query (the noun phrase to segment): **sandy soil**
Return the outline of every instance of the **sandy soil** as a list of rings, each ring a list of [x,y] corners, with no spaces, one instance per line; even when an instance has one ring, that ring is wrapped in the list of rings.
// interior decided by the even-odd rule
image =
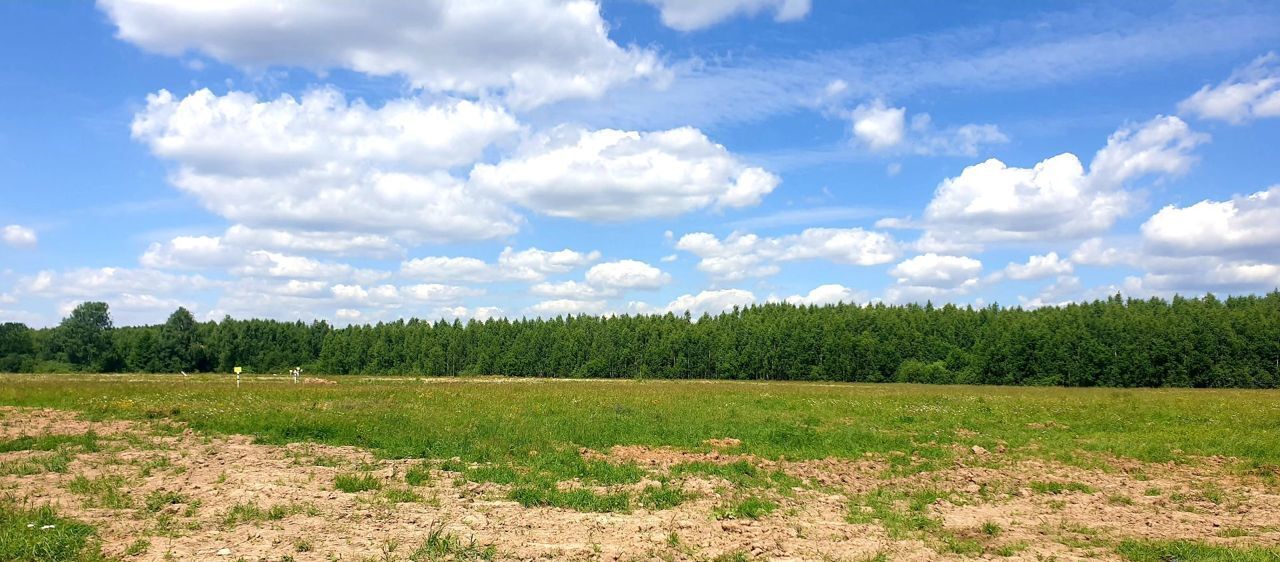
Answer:
[[[507,498],[504,486],[462,481],[457,474],[434,469],[431,483],[413,489],[423,500],[393,504],[385,496],[387,489],[406,489],[403,472],[421,461],[385,461],[357,448],[296,444],[285,447],[254,444],[248,437],[212,438],[167,423],[89,422],[63,411],[0,408],[0,440],[26,435],[98,433],[102,444],[100,452],[78,454],[65,472],[0,476],[0,494],[33,504],[55,503],[64,514],[98,526],[106,553],[127,560],[407,560],[433,528],[441,527],[464,541],[493,546],[502,560],[710,560],[738,553],[760,560],[866,560],[881,554],[892,561],[986,558],[1022,560],[1118,559],[1113,546],[1122,539],[1193,539],[1222,544],[1280,544],[1280,492],[1256,480],[1231,474],[1229,459],[1203,459],[1191,465],[1151,464],[1115,459],[1107,469],[1089,470],[1042,461],[1005,459],[1000,451],[966,450],[955,466],[923,474],[888,479],[883,458],[770,461],[734,454],[737,441],[728,437],[707,442],[718,450],[710,453],[631,447],[582,454],[635,462],[660,473],[675,464],[694,460],[721,463],[745,460],[801,478],[806,485],[773,497],[781,507],[758,520],[717,520],[714,513],[735,491],[716,477],[682,479],[681,486],[698,497],[669,510],[598,514],[547,508],[525,508]],[[928,514],[942,520],[943,529],[894,541],[881,525],[847,523],[850,499],[885,486],[907,490],[931,487],[951,493],[928,507]],[[74,478],[106,476],[119,476],[134,506],[121,509],[87,506],[84,496],[67,490]],[[384,480],[383,490],[350,494],[334,490],[334,476],[361,468]],[[284,517],[226,523],[233,505],[287,506]],[[941,541],[943,536],[982,544],[982,553],[952,553]],[[147,509],[145,499],[156,491],[180,493],[181,502]],[[1086,484],[1089,490],[1053,493],[1032,489],[1044,482]],[[0,466],[51,454],[20,451],[0,454]],[[126,555],[126,549],[143,537],[151,542],[145,552]],[[983,524],[999,526],[999,533],[983,532]]]

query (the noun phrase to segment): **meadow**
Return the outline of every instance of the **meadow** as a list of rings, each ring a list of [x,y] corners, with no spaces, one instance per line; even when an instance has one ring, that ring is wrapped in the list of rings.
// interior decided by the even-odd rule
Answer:
[[[0,402],[13,417],[37,407],[73,412],[85,423],[132,422],[163,439],[189,429],[206,440],[248,436],[255,446],[276,448],[323,472],[327,488],[360,497],[423,499],[416,486],[435,481],[434,497],[461,489],[523,509],[575,517],[595,512],[630,517],[668,511],[711,521],[772,521],[800,526],[812,502],[839,497],[836,518],[841,525],[874,527],[889,540],[923,545],[929,557],[1002,556],[1081,556],[1143,560],[1278,560],[1280,527],[1260,519],[1280,514],[1280,392],[1259,390],[1120,389],[642,380],[573,380],[482,378],[336,378],[337,384],[295,384],[285,377],[247,377],[238,388],[233,376],[13,375],[0,377]],[[723,556],[767,559],[769,551],[753,553],[751,540],[726,546],[710,535],[702,549],[664,545],[674,559],[712,559]],[[1173,516],[1161,532],[1133,535],[1070,521],[1109,515],[1122,519],[1132,512],[1133,517]],[[74,477],[82,446],[70,439],[40,448],[37,435],[11,435],[0,451],[61,451],[74,462],[54,479]],[[1048,533],[1017,514],[1030,506],[1062,520]],[[1238,530],[1230,537],[1183,530],[1208,521]],[[982,508],[987,518],[967,525],[957,511]],[[296,452],[299,444],[338,448],[332,455]],[[465,543],[456,548],[434,559],[461,559]],[[877,546],[866,557],[905,553]],[[489,537],[501,554],[501,536],[472,529]],[[358,462],[349,459],[350,449],[370,456]],[[10,510],[27,500],[13,497]],[[148,480],[133,480],[144,491]]]

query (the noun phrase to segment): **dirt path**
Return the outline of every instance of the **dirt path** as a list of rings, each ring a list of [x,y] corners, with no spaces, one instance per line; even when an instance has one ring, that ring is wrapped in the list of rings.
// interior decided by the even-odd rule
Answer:
[[[760,518],[717,518],[726,502],[745,493],[714,476],[683,476],[672,481],[695,498],[666,510],[635,509],[627,513],[584,513],[552,508],[528,508],[508,499],[506,486],[468,481],[433,464],[430,481],[417,487],[406,484],[404,473],[422,461],[386,461],[354,448],[299,444],[284,447],[253,444],[247,437],[210,438],[167,423],[86,422],[65,411],[0,408],[0,439],[97,433],[96,446],[63,445],[61,450],[0,452],[0,494],[33,504],[55,503],[63,514],[98,526],[107,554],[126,560],[408,560],[432,533],[457,540],[437,551],[459,557],[492,555],[498,559],[653,560],[869,560],[931,560],[979,557],[1015,560],[1119,559],[1114,547],[1124,539],[1192,539],[1218,544],[1280,544],[1280,495],[1258,480],[1232,475],[1224,459],[1206,459],[1194,465],[1150,464],[1117,461],[1108,470],[1090,470],[1038,461],[1008,461],[999,452],[969,451],[956,466],[924,474],[887,478],[884,459],[775,462],[733,455],[733,441],[722,441],[723,453],[700,453],[632,447],[583,454],[639,463],[658,475],[687,462],[728,463],[742,460],[801,479],[792,490],[750,491],[766,495],[779,506]],[[383,484],[381,489],[348,494],[334,488],[337,474],[368,472]],[[64,467],[47,461],[59,453],[71,459]]]

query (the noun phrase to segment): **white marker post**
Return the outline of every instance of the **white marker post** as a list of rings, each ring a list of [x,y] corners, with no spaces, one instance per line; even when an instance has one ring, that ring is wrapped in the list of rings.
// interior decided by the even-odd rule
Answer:
[[[237,366],[233,368],[236,375],[236,383],[238,389],[240,386],[240,375],[242,371],[242,367]]]

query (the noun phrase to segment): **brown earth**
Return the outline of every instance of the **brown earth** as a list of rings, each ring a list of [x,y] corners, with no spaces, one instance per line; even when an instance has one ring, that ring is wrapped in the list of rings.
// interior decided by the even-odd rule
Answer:
[[[407,560],[435,527],[468,542],[495,547],[498,560],[710,560],[737,553],[759,560],[866,560],[881,554],[892,560],[935,560],[977,557],[1016,560],[1118,559],[1114,547],[1122,539],[1194,539],[1219,544],[1280,544],[1280,492],[1253,478],[1232,474],[1229,459],[1208,458],[1192,464],[1153,464],[1113,458],[1104,469],[1092,470],[1043,461],[1005,459],[1000,452],[966,450],[954,466],[921,474],[888,478],[886,459],[765,460],[732,453],[621,446],[604,453],[583,449],[583,455],[636,463],[660,475],[679,463],[748,461],[768,471],[779,470],[805,483],[790,490],[752,490],[776,500],[779,509],[758,519],[716,519],[717,508],[746,493],[715,477],[682,477],[674,481],[696,498],[664,511],[634,510],[628,513],[584,513],[552,508],[526,508],[508,499],[506,486],[463,481],[458,474],[433,468],[430,483],[412,489],[423,499],[393,504],[386,491],[409,489],[402,474],[421,461],[379,460],[363,449],[308,444],[260,445],[243,436],[207,437],[167,422],[84,421],[64,411],[0,408],[0,438],[94,432],[102,438],[99,452],[78,452],[66,471],[19,475],[0,469],[0,494],[29,505],[54,504],[62,514],[97,526],[107,554],[126,560]],[[946,492],[925,509],[943,528],[891,538],[885,525],[847,522],[851,499],[884,487],[906,491],[928,488]],[[133,505],[116,509],[101,507],[67,488],[76,477],[95,478],[118,475]],[[335,475],[365,470],[383,481],[383,490],[349,493],[334,490]],[[251,504],[278,514],[228,521],[235,507]],[[19,451],[0,454],[0,468],[53,453]],[[160,492],[173,492],[177,503],[147,506]],[[1077,491],[1044,491],[1045,482],[1076,484]],[[144,553],[127,555],[125,550],[144,537],[151,543]],[[736,440],[721,438],[715,446],[732,450]]]

